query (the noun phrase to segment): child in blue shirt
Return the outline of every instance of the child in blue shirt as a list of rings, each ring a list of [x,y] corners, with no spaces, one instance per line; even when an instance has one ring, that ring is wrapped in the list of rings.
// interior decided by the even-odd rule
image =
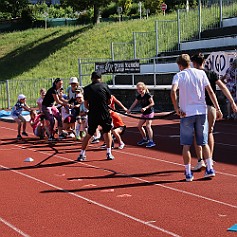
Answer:
[[[16,122],[17,122],[18,126],[18,132],[17,139],[22,139],[21,132],[21,127],[23,122],[23,130],[22,135],[27,136],[29,135],[26,132],[26,120],[22,115],[22,111],[24,110],[31,111],[30,107],[26,104],[26,99],[25,95],[21,94],[19,94],[17,103],[15,105],[12,109],[11,114],[11,115]]]

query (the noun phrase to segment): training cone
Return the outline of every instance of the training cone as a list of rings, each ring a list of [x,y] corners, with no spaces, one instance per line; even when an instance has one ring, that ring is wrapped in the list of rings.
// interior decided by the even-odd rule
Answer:
[[[23,161],[26,162],[30,162],[34,161],[34,159],[30,157],[27,158]]]

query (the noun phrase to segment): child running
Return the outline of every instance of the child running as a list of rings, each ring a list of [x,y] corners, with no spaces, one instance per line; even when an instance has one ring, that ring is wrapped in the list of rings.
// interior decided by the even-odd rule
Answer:
[[[22,116],[22,112],[24,109],[28,111],[30,111],[30,107],[26,104],[26,98],[24,94],[19,94],[17,103],[15,105],[12,109],[11,114],[14,120],[17,122],[18,126],[18,132],[17,139],[22,139],[21,132],[21,127],[23,122],[23,130],[22,135],[24,136],[28,136],[28,134],[26,132],[26,119]]]
[[[35,136],[40,137],[40,139],[43,139],[45,136],[45,130],[43,122],[41,119],[41,114],[37,114],[37,111],[35,110],[31,110],[30,113],[31,121],[30,119],[30,124],[33,129],[33,132]]]
[[[153,147],[156,145],[153,140],[153,131],[151,126],[153,121],[150,119],[154,117],[154,101],[146,85],[142,82],[138,82],[136,86],[137,87],[137,91],[139,94],[127,112],[129,114],[132,110],[139,102],[142,108],[141,109],[142,114],[137,126],[142,136],[142,140],[136,144],[140,146],[146,144],[146,147],[149,148]],[[146,124],[146,129],[148,134],[147,138],[146,132],[143,126],[144,124],[145,122]]]

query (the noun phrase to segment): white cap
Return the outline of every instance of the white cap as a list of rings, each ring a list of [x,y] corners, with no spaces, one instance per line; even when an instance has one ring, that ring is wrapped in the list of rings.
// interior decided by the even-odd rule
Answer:
[[[70,80],[69,84],[75,83],[79,84],[78,81],[77,77],[71,77]]]
[[[23,94],[19,94],[18,96],[18,100],[25,99],[27,97]]]

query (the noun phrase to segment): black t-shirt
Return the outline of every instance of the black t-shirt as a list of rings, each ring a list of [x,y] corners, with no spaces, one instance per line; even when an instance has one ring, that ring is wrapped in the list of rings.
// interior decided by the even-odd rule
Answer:
[[[84,98],[89,104],[89,111],[88,116],[95,118],[96,120],[99,119],[106,119],[110,117],[110,115],[108,105],[108,101],[110,100],[111,96],[111,94],[108,85],[104,83],[100,82],[95,82],[97,83],[92,83],[84,88]]]
[[[139,94],[136,98],[139,102],[142,108],[143,108],[149,105],[150,103],[149,99],[152,97],[150,93],[145,93],[144,96],[142,96]],[[149,114],[153,112],[154,112],[154,108],[153,107],[149,107],[148,109],[143,112],[143,114]]]
[[[48,107],[53,106],[54,100],[55,102],[53,95],[54,93],[55,95],[59,93],[58,92],[54,87],[51,87],[47,92],[43,100],[42,105],[46,106]]]
[[[219,79],[217,74],[216,73],[212,71],[204,70],[209,80],[211,86],[214,92],[215,94],[216,92],[216,83]],[[205,92],[206,98],[206,104],[210,106],[214,106],[211,100],[207,91]]]

